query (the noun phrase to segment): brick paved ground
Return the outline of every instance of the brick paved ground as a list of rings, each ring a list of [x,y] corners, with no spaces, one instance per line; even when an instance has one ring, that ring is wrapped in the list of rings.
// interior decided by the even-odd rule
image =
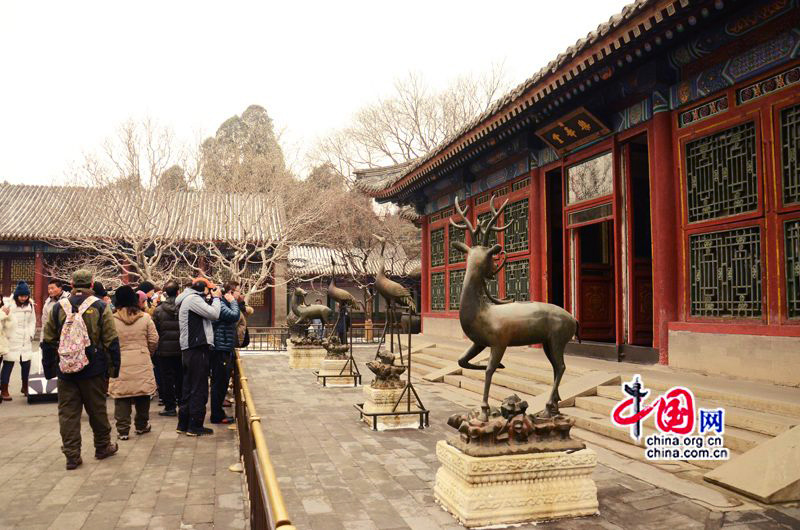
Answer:
[[[246,356],[245,366],[258,411],[266,420],[264,430],[290,515],[298,528],[333,530],[412,528],[416,530],[460,527],[453,518],[434,503],[432,491],[435,472],[438,467],[434,451],[435,442],[450,433],[445,421],[450,414],[463,411],[463,405],[473,400],[448,386],[428,383],[415,385],[431,414],[431,427],[423,431],[413,430],[374,432],[357,421],[358,415],[351,405],[363,401],[360,388],[319,388],[310,370],[289,370],[286,355]],[[800,528],[800,509],[713,512],[687,499],[599,464],[594,475],[598,488],[601,516],[538,525],[547,528],[622,528],[626,529],[741,528]],[[361,364],[373,355],[364,350],[356,354]],[[370,380],[372,374],[364,367],[365,379]]]
[[[65,460],[60,450],[56,405],[52,403],[28,405],[15,391],[13,401],[0,404],[0,528],[51,528],[61,530],[76,528],[98,529],[129,528],[199,529],[204,528],[244,528],[241,475],[229,472],[227,467],[236,461],[235,432],[217,428],[214,436],[195,438],[176,435],[174,418],[152,417],[152,433],[119,442],[120,450],[117,455],[102,461],[95,460],[90,429],[84,413],[82,455],[84,464],[75,471],[64,471]],[[18,375],[15,371],[12,388],[18,388]],[[113,402],[108,400],[108,409],[113,419]]]

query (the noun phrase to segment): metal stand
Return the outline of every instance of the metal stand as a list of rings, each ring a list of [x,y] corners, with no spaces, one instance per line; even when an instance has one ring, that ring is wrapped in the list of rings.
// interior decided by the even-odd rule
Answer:
[[[373,430],[377,431],[377,425],[378,417],[382,416],[419,415],[419,429],[423,429],[429,425],[429,412],[423,404],[411,381],[411,370],[412,366],[411,355],[411,327],[409,324],[408,335],[408,343],[407,348],[408,356],[407,377],[406,384],[391,412],[372,413],[368,413],[363,410],[364,403],[355,404],[354,407],[359,411],[360,417],[360,421],[365,416],[370,417],[372,421]],[[414,398],[414,403],[418,409],[412,411],[412,393]],[[398,409],[404,401],[406,410]],[[411,316],[411,311],[408,307],[409,323]]]
[[[385,343],[387,327],[390,335],[390,353],[394,354],[395,325],[396,327],[394,306],[394,302],[387,302],[387,316],[382,335],[378,345],[374,359],[378,359],[382,344]],[[400,365],[406,365],[403,357],[402,345],[400,333],[398,331],[397,336],[398,351],[400,356]],[[407,309],[410,315],[410,308]],[[410,354],[410,346],[409,348],[409,356]]]
[[[354,387],[357,387],[361,384],[362,376],[353,355],[353,329],[351,325],[348,331],[349,351],[349,355],[345,363],[342,367],[338,375],[320,375],[319,371],[314,372],[318,382],[322,378],[322,386],[327,387],[327,378],[341,379],[343,378],[348,379],[352,378]],[[344,373],[346,369],[348,373]],[[331,333],[332,338],[333,333]]]

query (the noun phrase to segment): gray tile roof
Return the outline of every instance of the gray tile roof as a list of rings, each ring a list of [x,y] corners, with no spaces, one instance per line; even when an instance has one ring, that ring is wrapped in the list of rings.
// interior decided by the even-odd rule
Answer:
[[[499,99],[486,110],[429,152],[406,165],[401,171],[391,171],[381,177],[369,176],[355,182],[356,187],[371,196],[388,199],[392,193],[387,192],[396,185],[399,191],[492,132],[582,73],[588,68],[600,64],[611,54],[643,34],[648,33],[663,21],[675,14],[678,9],[689,5],[690,0],[636,0],[570,47],[529,78]],[[624,26],[639,15],[643,15],[637,24],[630,24],[627,31],[621,31],[611,39],[607,38],[612,32]],[[414,180],[406,178],[416,172]],[[390,171],[398,166],[391,166]]]
[[[205,241],[246,240],[255,242],[270,241],[280,237],[283,215],[281,206],[262,194],[227,194],[204,191],[187,191],[166,195],[153,191],[138,192],[133,200],[119,188],[95,188],[68,186],[47,186],[0,184],[0,240],[51,240],[67,238],[118,237],[127,229],[146,230],[149,235],[176,238],[183,241]],[[112,208],[121,213],[103,214],[103,208]]]
[[[344,277],[350,276],[352,272],[361,275],[373,276],[377,274],[380,261],[380,252],[377,245],[368,252],[366,267],[362,266],[363,261],[360,257],[363,252],[359,249],[353,249],[349,254],[341,250],[320,246],[292,246],[289,251],[288,262],[290,277],[329,276],[331,271],[331,257],[336,261],[335,275]],[[421,263],[419,258],[408,259],[402,247],[398,246],[393,249],[387,248],[385,253],[387,257],[385,265],[387,276],[411,276],[418,275],[421,268]]]

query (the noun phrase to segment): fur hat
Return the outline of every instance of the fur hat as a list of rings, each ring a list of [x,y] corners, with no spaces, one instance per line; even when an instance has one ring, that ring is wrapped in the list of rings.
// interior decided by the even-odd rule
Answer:
[[[103,284],[99,281],[94,281],[92,290],[93,289],[95,296],[99,298],[103,298],[108,295],[108,293]]]
[[[31,292],[28,284],[24,281],[19,281],[14,291],[13,296],[14,298],[18,298],[20,296],[30,296]]]
[[[74,287],[81,288],[91,288],[92,286],[93,275],[89,270],[83,269],[79,269],[73,272],[72,279],[72,283]]]
[[[120,308],[126,307],[135,308],[139,308],[139,297],[129,285],[124,285],[118,288],[117,288],[115,293],[116,299],[115,307]]]

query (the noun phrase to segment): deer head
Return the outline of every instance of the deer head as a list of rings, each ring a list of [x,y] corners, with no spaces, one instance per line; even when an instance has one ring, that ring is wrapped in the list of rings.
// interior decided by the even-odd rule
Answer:
[[[495,277],[505,264],[505,253],[499,265],[495,266],[493,257],[502,252],[502,247],[498,244],[488,247],[489,239],[491,232],[501,232],[508,228],[511,223],[501,227],[495,225],[497,220],[508,204],[508,198],[497,210],[494,205],[495,196],[493,194],[490,200],[491,218],[483,222],[477,222],[477,226],[473,226],[467,215],[468,206],[462,209],[457,196],[455,200],[455,208],[463,220],[463,224],[456,223],[451,217],[450,223],[457,228],[470,231],[472,246],[470,247],[459,241],[450,242],[453,247],[467,254],[467,271],[476,270],[482,280],[484,293],[491,302],[498,304],[511,303],[514,299],[499,299],[491,295],[488,290],[487,281]]]

